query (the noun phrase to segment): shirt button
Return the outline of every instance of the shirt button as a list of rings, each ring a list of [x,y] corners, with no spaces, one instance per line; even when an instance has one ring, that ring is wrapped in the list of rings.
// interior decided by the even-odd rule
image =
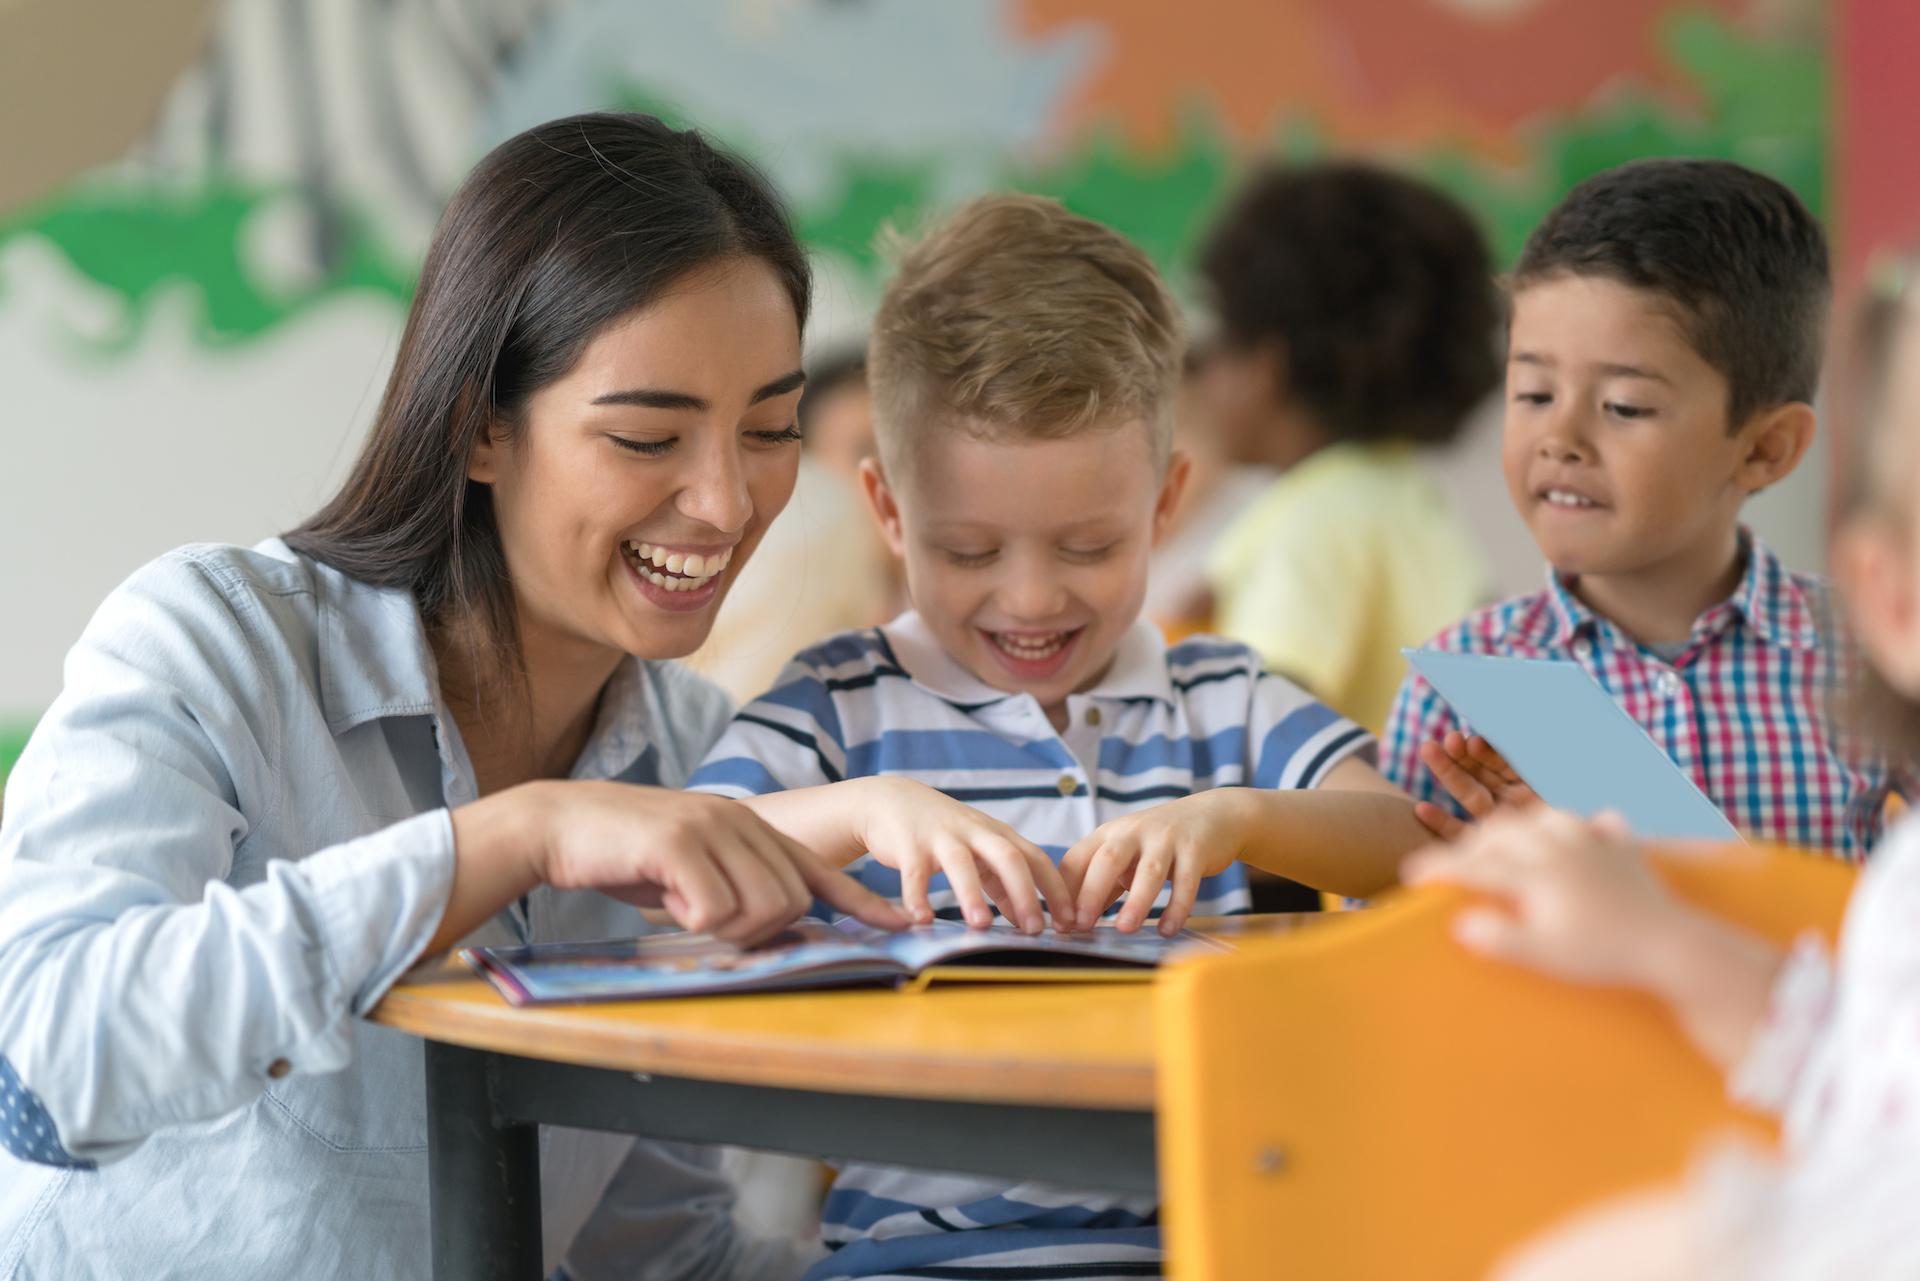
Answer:
[[[1098,707],[1088,708],[1085,719],[1088,726],[1097,727],[1101,724],[1102,717]]]
[[[292,1064],[286,1058],[277,1058],[267,1067],[267,1075],[272,1079],[278,1080],[287,1077],[292,1071]]]
[[[1070,774],[1063,774],[1058,778],[1057,785],[1059,793],[1064,797],[1074,795],[1078,788],[1078,780]]]
[[[1590,638],[1583,636],[1575,640],[1573,647],[1574,652],[1577,657],[1583,659],[1589,658],[1594,650]]]
[[[1676,697],[1680,692],[1680,680],[1673,672],[1666,672],[1661,674],[1658,683],[1661,693],[1668,698]]]

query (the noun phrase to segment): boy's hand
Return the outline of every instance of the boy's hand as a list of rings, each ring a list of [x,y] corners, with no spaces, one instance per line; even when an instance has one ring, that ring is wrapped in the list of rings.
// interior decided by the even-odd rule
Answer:
[[[1183,797],[1105,823],[1073,846],[1062,859],[1060,870],[1075,896],[1075,915],[1084,928],[1092,928],[1124,890],[1128,900],[1114,922],[1122,932],[1136,931],[1144,923],[1164,883],[1172,880],[1172,896],[1160,919],[1159,933],[1170,938],[1183,927],[1192,910],[1201,880],[1230,866],[1238,856],[1249,830],[1240,789],[1220,788]]]
[[[1524,810],[1539,805],[1539,798],[1486,739],[1449,730],[1442,741],[1421,743],[1418,755],[1443,788],[1476,820],[1484,819],[1499,810]],[[1443,840],[1457,840],[1470,826],[1442,807],[1422,800],[1415,805],[1415,814],[1422,824]]]
[[[863,780],[857,834],[862,847],[878,862],[900,871],[902,905],[917,925],[935,920],[927,893],[932,874],[943,871],[970,928],[985,928],[993,921],[988,899],[1024,932],[1037,935],[1045,926],[1040,900],[1043,894],[1058,929],[1074,929],[1073,899],[1049,855],[1003,823],[932,788],[904,778],[879,776]]]
[[[1463,885],[1499,900],[1499,905],[1467,909],[1455,920],[1454,935],[1470,951],[1576,982],[1653,987],[1655,958],[1667,953],[1660,942],[1692,914],[1668,893],[1617,816],[1604,815],[1590,821],[1539,806],[1530,812],[1498,816],[1476,826],[1457,844],[1431,847],[1410,857],[1403,866],[1403,881],[1409,885],[1442,882]]]

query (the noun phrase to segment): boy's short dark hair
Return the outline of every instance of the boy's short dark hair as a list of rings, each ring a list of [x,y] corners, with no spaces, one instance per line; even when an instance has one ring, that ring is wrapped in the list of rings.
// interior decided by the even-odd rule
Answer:
[[[1758,409],[1813,400],[1818,384],[1831,288],[1827,241],[1817,221],[1790,188],[1771,178],[1731,162],[1699,159],[1655,159],[1635,162],[1598,174],[1575,187],[1530,236],[1512,278],[1515,291],[1557,275],[1602,276],[1664,296],[1677,307],[1682,331],[1700,356],[1727,378],[1729,429],[1737,429]]]
[[[1457,435],[1468,412],[1496,385],[1501,374],[1496,335],[1502,309],[1486,244],[1470,215],[1446,195],[1420,182],[1362,163],[1257,170],[1233,200],[1204,244],[1199,263],[1219,319],[1221,346],[1247,346],[1276,339],[1284,346],[1287,396],[1297,398],[1335,439],[1444,442]]]

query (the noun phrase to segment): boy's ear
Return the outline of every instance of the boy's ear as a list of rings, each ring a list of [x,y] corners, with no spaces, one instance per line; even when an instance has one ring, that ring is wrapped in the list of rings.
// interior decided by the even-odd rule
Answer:
[[[1794,471],[1810,447],[1815,436],[1816,419],[1813,407],[1803,402],[1794,402],[1758,412],[1753,421],[1741,433],[1747,437],[1747,450],[1739,465],[1738,478],[1748,494],[1756,493],[1782,481]]]
[[[877,457],[869,456],[860,461],[858,472],[860,485],[885,542],[896,557],[904,557],[904,539],[898,503]]]
[[[1192,472],[1192,458],[1183,451],[1175,450],[1171,454],[1153,512],[1152,544],[1156,547],[1163,541],[1179,508]]]

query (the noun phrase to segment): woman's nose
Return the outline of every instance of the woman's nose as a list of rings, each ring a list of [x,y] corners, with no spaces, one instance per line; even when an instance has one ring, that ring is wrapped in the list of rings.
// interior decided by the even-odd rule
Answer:
[[[745,528],[752,516],[754,507],[744,465],[737,448],[719,447],[702,453],[694,462],[693,469],[682,488],[676,505],[682,514],[699,521],[724,534],[737,534]]]

